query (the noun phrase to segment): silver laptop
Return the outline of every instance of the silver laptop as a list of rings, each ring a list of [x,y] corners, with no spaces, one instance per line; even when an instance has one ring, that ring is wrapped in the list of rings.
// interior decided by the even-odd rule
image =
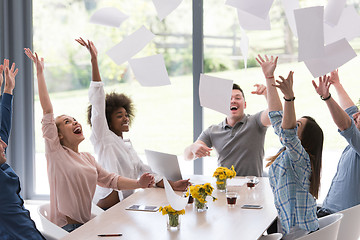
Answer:
[[[170,154],[149,150],[145,150],[145,154],[148,162],[148,165],[151,167],[152,171],[166,177],[168,181],[169,180],[174,181],[180,180],[183,178],[182,177],[178,161],[177,155]]]

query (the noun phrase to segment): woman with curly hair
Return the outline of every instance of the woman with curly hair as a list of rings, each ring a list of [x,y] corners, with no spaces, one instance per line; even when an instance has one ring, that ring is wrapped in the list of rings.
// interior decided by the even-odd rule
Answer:
[[[98,67],[97,58],[97,52],[94,44],[90,41],[86,42],[80,38],[78,42],[89,50],[91,56],[92,70],[92,79],[89,90],[89,99],[91,106],[88,107],[88,122],[92,127],[92,134],[90,139],[94,147],[95,153],[97,154],[99,164],[109,171],[114,172],[125,177],[136,179],[143,173],[148,172],[154,175],[156,187],[164,187],[161,176],[153,172],[149,166],[143,163],[132,146],[130,140],[123,139],[123,132],[128,132],[130,123],[134,116],[134,108],[131,99],[124,94],[112,93],[105,95]],[[103,188],[98,186],[93,200],[100,208],[107,209],[133,193],[133,190],[126,190],[120,191]],[[184,191],[189,184],[189,180],[181,180],[173,182],[168,181],[174,190]]]

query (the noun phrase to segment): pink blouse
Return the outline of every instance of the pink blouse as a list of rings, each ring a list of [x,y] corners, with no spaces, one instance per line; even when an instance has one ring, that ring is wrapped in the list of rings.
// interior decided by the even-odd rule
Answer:
[[[84,223],[90,220],[91,216],[91,210],[92,200],[97,184],[104,187],[117,189],[117,185],[118,175],[114,173],[110,173],[105,170],[98,164],[90,153],[78,153],[66,147],[61,145],[58,137],[58,133],[53,114],[44,114],[42,121],[42,126],[43,136],[45,140],[45,153],[47,161],[47,167],[50,190],[50,220],[61,227],[67,224],[66,216],[80,223]]]

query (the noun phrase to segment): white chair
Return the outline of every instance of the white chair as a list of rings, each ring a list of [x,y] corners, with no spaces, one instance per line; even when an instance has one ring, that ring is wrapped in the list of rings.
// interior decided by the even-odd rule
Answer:
[[[38,213],[39,213],[43,230],[41,232],[47,240],[55,240],[60,239],[68,234],[68,232],[63,229],[55,224],[53,223],[48,219],[50,210],[50,205],[51,204],[47,203],[46,204],[40,205],[38,209]],[[104,212],[101,208],[96,205],[97,204],[92,203],[91,213],[92,217],[93,218]]]
[[[60,239],[64,237],[68,234],[68,232],[60,227],[53,223],[48,219],[50,211],[50,203],[45,203],[47,204],[40,205],[38,209],[38,212],[40,216],[42,227],[43,230],[41,232],[46,239],[49,240],[55,240]]]
[[[298,240],[337,240],[338,233],[341,221],[343,214],[341,213],[336,213],[320,218],[319,219],[319,230],[316,231],[310,234],[308,234],[302,237],[298,238]]]
[[[350,240],[358,240],[360,236],[360,205],[358,205],[344,210],[339,212],[344,215],[341,221],[341,222],[338,234],[338,240],[345,240],[343,239]]]
[[[279,240],[281,239],[283,235],[280,233],[272,233],[274,234],[265,235],[261,236],[258,240]]]

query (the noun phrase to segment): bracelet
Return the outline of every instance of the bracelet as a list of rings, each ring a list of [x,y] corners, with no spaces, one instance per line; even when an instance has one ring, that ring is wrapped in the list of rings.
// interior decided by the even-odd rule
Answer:
[[[295,97],[291,98],[292,99],[287,99],[284,97],[283,97],[285,101],[290,102],[295,100]]]
[[[331,98],[331,94],[329,92],[329,96],[325,98],[322,96],[319,97],[324,101],[325,101]]]
[[[265,78],[269,78],[270,79],[275,77],[273,76],[265,76]]]

